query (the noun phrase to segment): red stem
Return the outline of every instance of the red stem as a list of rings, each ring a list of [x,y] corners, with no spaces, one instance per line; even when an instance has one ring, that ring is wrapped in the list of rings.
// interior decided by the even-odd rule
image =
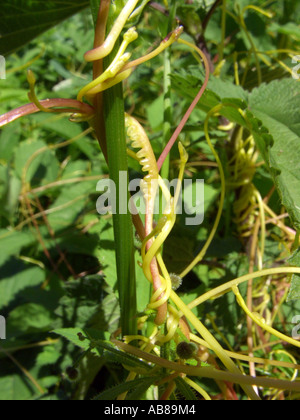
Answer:
[[[94,108],[91,106],[85,103],[70,99],[54,98],[56,99],[51,99],[41,100],[40,103],[44,108],[63,107],[63,108],[52,110],[58,112],[64,112],[73,113],[78,112],[87,115],[92,115],[94,112]],[[30,103],[25,105],[8,112],[7,114],[0,115],[0,127],[4,126],[16,120],[21,117],[35,113],[41,111],[34,103]]]
[[[198,103],[206,89],[209,80],[210,72],[208,63],[205,60],[206,75],[204,83],[199,92],[192,103],[181,121],[178,126],[162,153],[157,162],[159,172],[164,162],[181,133],[184,127],[191,115],[194,109]]]

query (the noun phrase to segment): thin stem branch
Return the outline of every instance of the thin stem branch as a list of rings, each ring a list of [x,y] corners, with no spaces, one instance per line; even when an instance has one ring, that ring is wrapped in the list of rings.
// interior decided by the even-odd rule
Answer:
[[[186,45],[196,50],[203,60],[206,74],[205,79],[203,85],[178,126],[165,148],[158,160],[157,165],[159,170],[161,169],[164,162],[182,131],[185,125],[188,121],[194,109],[198,103],[206,89],[209,79],[210,74],[210,70],[208,61],[206,57],[200,49],[194,45],[181,39],[178,39],[178,42]]]
[[[54,112],[67,113],[80,113],[88,116],[92,116],[94,112],[94,108],[89,105],[85,103],[80,102],[76,100],[70,99],[54,98],[56,99],[48,99],[39,101],[41,105],[45,108],[50,109]],[[0,116],[0,127],[4,126],[22,117],[35,113],[40,112],[40,110],[33,102],[28,104],[20,107]]]

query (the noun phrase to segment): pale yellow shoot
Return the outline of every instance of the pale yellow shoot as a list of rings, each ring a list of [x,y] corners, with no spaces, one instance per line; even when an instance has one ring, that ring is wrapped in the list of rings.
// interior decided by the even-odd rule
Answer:
[[[130,60],[131,54],[125,52],[129,44],[136,40],[138,38],[138,34],[135,27],[131,28],[124,34],[123,41],[116,56],[113,61],[103,74],[84,87],[79,93],[77,99],[82,102],[82,98],[86,95],[92,96],[100,92],[105,89],[107,89],[107,84],[104,89],[102,84],[106,81],[115,77],[121,71],[125,64]]]
[[[129,17],[134,10],[139,0],[128,0],[125,6],[122,10],[105,41],[101,46],[86,53],[85,56],[85,60],[89,62],[99,60],[109,55],[112,51],[116,42],[120,35]]]

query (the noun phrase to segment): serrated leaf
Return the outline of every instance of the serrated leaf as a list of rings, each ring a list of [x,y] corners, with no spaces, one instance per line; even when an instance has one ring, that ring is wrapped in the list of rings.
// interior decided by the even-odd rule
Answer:
[[[140,396],[145,393],[150,386],[158,380],[161,379],[161,376],[156,376],[156,377],[136,379],[137,380],[130,381],[120,384],[105,391],[100,394],[93,399],[98,401],[115,400],[118,396],[124,393],[129,391],[134,390],[125,400],[138,400]],[[138,396],[137,393],[142,394]]]
[[[294,275],[293,277],[292,275],[292,280],[290,289],[289,294],[287,298],[287,302],[289,302],[293,300],[300,300],[300,276]]]
[[[34,121],[45,130],[49,131],[51,133],[55,133],[62,137],[62,139],[70,139],[74,138],[78,136],[83,132],[80,126],[71,122],[62,115],[52,115],[41,113],[32,115],[31,118]],[[71,148],[77,148],[85,154],[88,158],[92,160],[95,156],[95,152],[99,150],[95,148],[96,143],[88,137],[82,137],[72,144]]]
[[[223,80],[212,75],[211,74],[207,88],[199,102],[198,107],[207,112],[222,102],[234,103],[237,99],[240,105],[244,108],[248,100],[248,93],[241,86],[237,86],[228,80]],[[171,74],[172,84],[183,96],[190,98],[194,98],[197,94],[204,80],[204,74],[202,70],[199,71],[199,67],[195,67],[191,66],[188,70],[188,74],[186,70],[185,70],[180,73]]]
[[[53,204],[50,206],[49,211],[48,221],[51,226],[54,230],[62,229],[68,227],[71,223],[75,221],[76,219],[86,206],[88,199],[89,194],[95,193],[95,182],[84,181],[79,183],[62,188],[60,194]]]
[[[266,160],[280,195],[283,204],[287,210],[295,226],[300,229],[300,191],[299,187],[300,177],[300,120],[299,116],[300,102],[300,84],[292,79],[287,79],[279,81],[274,81],[267,85],[262,85],[253,91],[249,98],[250,109],[253,114],[262,121],[263,125],[268,129],[273,138],[273,145],[264,144],[264,154],[269,157]],[[263,144],[259,144],[261,149]]]
[[[136,368],[144,369],[142,371],[148,370],[152,367],[144,361],[139,359],[132,355],[124,352],[119,349],[108,341],[100,340],[95,340],[94,344],[100,352],[101,355],[104,350],[104,354],[107,359],[115,362],[116,363],[122,364]]]
[[[20,140],[21,129],[20,128],[20,122],[16,121],[13,125],[9,125],[1,130],[0,137],[0,151],[1,161],[9,162],[12,158],[14,149],[16,148]],[[1,99],[1,94],[0,97]]]
[[[111,289],[115,290],[117,281],[117,275],[115,259],[115,254],[114,233],[113,228],[111,223],[102,219],[101,218],[99,223],[92,232],[98,232],[99,236],[99,247],[97,252],[97,256],[102,267],[103,272],[107,283],[111,288]]]
[[[180,378],[176,378],[175,382],[179,392],[180,392],[187,401],[197,400],[197,398],[195,395],[195,394],[190,387],[183,379],[179,377]]]
[[[142,368],[143,370],[147,370],[151,368],[147,363],[135,357],[120,350],[115,346],[108,341],[103,340],[103,337],[107,338],[111,337],[109,333],[90,328],[86,328],[82,329],[78,328],[65,328],[63,329],[55,329],[51,333],[59,335],[86,351],[92,348],[92,352],[99,355],[104,355],[107,359],[116,363],[123,364],[133,367],[138,368]],[[77,334],[82,334],[86,339],[82,341]]]
[[[36,360],[36,365],[40,367],[49,365],[53,365],[57,362],[61,355],[59,350],[55,344],[53,345],[49,345],[44,347],[40,353],[39,351],[39,353]]]
[[[52,333],[60,336],[66,339],[78,347],[82,348],[83,350],[87,350],[91,347],[90,346],[91,343],[89,339],[83,341],[81,340],[80,339],[78,334],[82,334],[85,337],[89,335],[93,337],[93,339],[98,339],[103,338],[103,332],[95,330],[88,329],[74,328],[63,328],[61,329],[56,329],[52,331]]]
[[[287,302],[300,299],[300,275],[294,274],[291,280],[291,284],[289,292],[287,299]],[[300,247],[289,259],[289,264],[292,266],[300,267]]]
[[[46,183],[55,181],[59,172],[59,164],[54,152],[49,149],[44,141],[39,140],[37,141],[28,141],[22,142],[16,150],[15,155],[15,162],[16,172],[21,180],[25,171],[27,182],[36,183]]]
[[[101,313],[101,304],[104,294],[102,276],[88,276],[81,279],[77,279],[71,280],[64,285],[65,294],[59,301],[59,305],[55,312],[65,324],[67,321],[70,325],[74,325],[74,319],[76,319],[76,326],[82,328],[88,325],[91,326],[91,319]]]
[[[33,303],[29,303],[22,305],[18,306],[17,308],[10,312],[7,322],[7,329],[10,336],[15,337],[26,334],[31,334],[39,332],[44,332],[49,331],[52,321],[52,316],[50,311],[42,305]]]
[[[0,379],[0,401],[9,401],[26,400],[32,397],[32,393],[31,388],[28,383],[19,373],[14,373],[10,375],[2,375]]]
[[[131,388],[134,390],[128,394],[126,398],[127,401],[134,401],[141,400],[148,389],[158,381],[162,379],[163,375],[159,376],[154,376],[149,378],[145,378],[141,379],[139,384],[136,384],[135,388]]]
[[[1,256],[0,261],[3,262],[3,256],[18,255],[23,246],[27,246],[36,241],[33,234],[29,232],[23,231],[22,232],[16,231],[12,231],[4,229],[0,229],[0,254]]]
[[[18,294],[22,292],[22,290],[32,288],[42,284],[45,280],[45,272],[37,266],[31,266],[21,261],[14,258],[10,258],[0,269],[0,309],[4,308],[11,303],[14,299],[18,297]]]

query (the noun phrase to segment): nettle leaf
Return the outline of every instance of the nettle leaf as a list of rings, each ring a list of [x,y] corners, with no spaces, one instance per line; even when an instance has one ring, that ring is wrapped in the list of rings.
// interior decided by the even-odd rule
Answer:
[[[244,90],[241,86],[237,86],[228,80],[223,80],[212,75],[211,74],[207,88],[199,102],[198,107],[207,112],[222,102],[225,103],[230,103],[235,100],[238,100],[244,109],[248,100],[248,92]],[[204,81],[204,72],[197,66],[191,66],[186,70],[182,70],[171,75],[172,83],[173,87],[181,94],[185,97],[194,99]]]
[[[13,52],[27,43],[42,33],[69,17],[90,5],[88,0],[53,0],[47,1],[41,0],[37,1],[33,0],[1,0],[1,19],[0,42],[0,54],[5,56]]]
[[[27,264],[20,260],[13,257],[10,257],[0,268],[0,309],[4,308],[12,302],[15,298],[19,298],[25,289],[30,290],[35,288],[43,283],[45,279],[45,272],[41,268]]]
[[[12,301],[25,289],[38,286],[40,284],[45,280],[45,273],[41,268],[22,261],[18,257],[22,249],[35,243],[35,239],[33,234],[25,231],[21,232],[15,231],[10,231],[6,229],[2,229],[0,232],[0,309],[5,308]]]
[[[42,183],[53,182],[56,180],[59,172],[59,163],[55,155],[54,151],[49,149],[44,141],[40,140],[36,141],[26,140],[19,145],[15,152],[15,161],[16,173],[21,180],[25,175],[25,180],[34,184],[39,184],[42,179]]]
[[[110,337],[109,333],[90,328],[86,328],[82,329],[78,328],[65,328],[61,329],[56,329],[51,332],[66,339],[78,347],[86,351],[90,350],[99,356],[105,356],[106,359],[114,363],[123,364],[137,368],[143,369],[144,372],[152,368],[148,363],[141,360],[130,354],[124,352],[119,349],[113,344],[106,340]],[[80,339],[80,335],[84,337],[84,339]],[[103,341],[103,337],[107,339]]]
[[[293,300],[300,300],[300,276],[298,275],[293,275],[290,289],[289,294],[287,298],[287,302],[289,302]]]
[[[84,181],[73,185],[67,186],[61,189],[60,194],[54,202],[50,207],[51,214],[49,215],[48,220],[52,228],[56,230],[67,228],[70,224],[75,221],[86,207],[89,200],[89,195],[94,193],[95,189],[95,183],[91,181]]]
[[[118,293],[116,289],[117,279],[115,256],[114,233],[112,224],[112,220],[107,220],[100,218],[99,223],[94,226],[89,230],[90,234],[98,234],[99,241],[99,245],[95,253],[101,265],[102,271],[105,277],[105,281],[114,292],[116,297],[118,297]],[[151,286],[144,274],[142,269],[137,262],[142,260],[140,254],[137,250],[135,253],[137,284],[137,297],[138,295],[137,303],[138,311],[144,311],[149,302],[150,290]],[[119,315],[115,311],[114,316]]]
[[[71,139],[79,136],[82,132],[81,126],[77,124],[71,123],[63,114],[59,115],[47,114],[41,113],[30,116],[32,121],[33,121],[44,130],[48,131],[50,133],[55,133],[63,139]],[[85,154],[88,158],[92,160],[95,156],[96,150],[96,143],[91,138],[87,137],[82,137],[72,144],[69,148],[77,148]]]
[[[101,265],[103,272],[105,276],[106,283],[114,290],[116,289],[117,276],[115,258],[115,250],[114,233],[111,221],[109,220],[100,219],[99,223],[95,227],[90,230],[91,233],[99,233],[99,246],[96,255]]]
[[[95,316],[100,310],[100,305],[104,296],[102,276],[94,276],[89,276],[79,279],[75,279],[71,280],[64,285],[65,295],[60,299],[58,307],[55,312],[63,321],[65,326],[67,321],[70,325],[74,324],[74,320],[76,320],[76,326],[83,327],[87,325],[93,316]]]
[[[52,332],[52,333],[60,336],[67,340],[76,346],[86,351],[90,348],[92,342],[88,339],[82,341],[79,337],[80,334],[85,337],[93,337],[93,339],[98,339],[103,338],[103,332],[95,330],[90,329],[72,328],[63,328],[59,329],[56,329],[50,332]]]
[[[175,379],[176,385],[180,393],[184,396],[187,401],[197,400],[197,398],[194,392],[184,380],[180,377],[179,377]]]
[[[136,379],[132,381],[128,381],[111,388],[103,392],[94,398],[94,400],[99,401],[116,400],[118,396],[126,392],[132,391],[130,395],[125,400],[138,400],[140,396],[141,396],[146,392],[148,388],[161,378],[161,376],[152,376],[147,378]],[[139,393],[138,397],[136,397],[136,393]]]
[[[8,229],[0,229],[0,263],[4,262],[8,257],[18,255],[22,248],[23,247],[31,245],[35,242],[35,238],[33,234],[29,231],[25,231],[25,230],[21,232],[17,231],[12,231]]]
[[[26,378],[25,382],[23,377],[17,372],[9,372],[11,373],[2,372],[0,380],[0,401],[10,401],[23,400],[27,400],[33,396],[33,390],[30,383],[29,384]]]
[[[290,289],[289,294],[287,300],[287,302],[300,299],[300,275],[294,275],[292,276],[292,280]],[[289,262],[290,265],[300,267],[300,247],[298,250],[294,252],[294,254],[290,257]]]
[[[258,145],[269,168],[271,174],[273,178],[282,202],[288,212],[295,227],[300,229],[300,191],[299,187],[300,177],[300,111],[300,85],[294,79],[286,79],[279,81],[274,81],[268,85],[265,84],[254,90],[250,96],[250,108],[253,114],[258,118],[262,120],[263,124],[269,131],[273,138],[272,144],[268,144],[260,141]],[[300,276],[293,275],[288,301],[300,298]],[[300,266],[300,260],[297,252],[295,253],[289,262],[294,265]]]
[[[33,303],[29,303],[19,306],[10,312],[8,319],[8,330],[11,337],[17,337],[26,334],[32,334],[40,332],[45,332],[49,331],[53,319],[50,311],[42,305]]]
[[[283,204],[287,210],[296,228],[300,228],[300,191],[299,187],[300,177],[300,111],[300,85],[291,78],[279,81],[274,81],[267,85],[263,85],[253,91],[249,98],[250,109],[254,116],[260,119],[273,138],[273,145],[260,143],[259,146],[265,158],[267,156],[266,162],[269,167]]]

